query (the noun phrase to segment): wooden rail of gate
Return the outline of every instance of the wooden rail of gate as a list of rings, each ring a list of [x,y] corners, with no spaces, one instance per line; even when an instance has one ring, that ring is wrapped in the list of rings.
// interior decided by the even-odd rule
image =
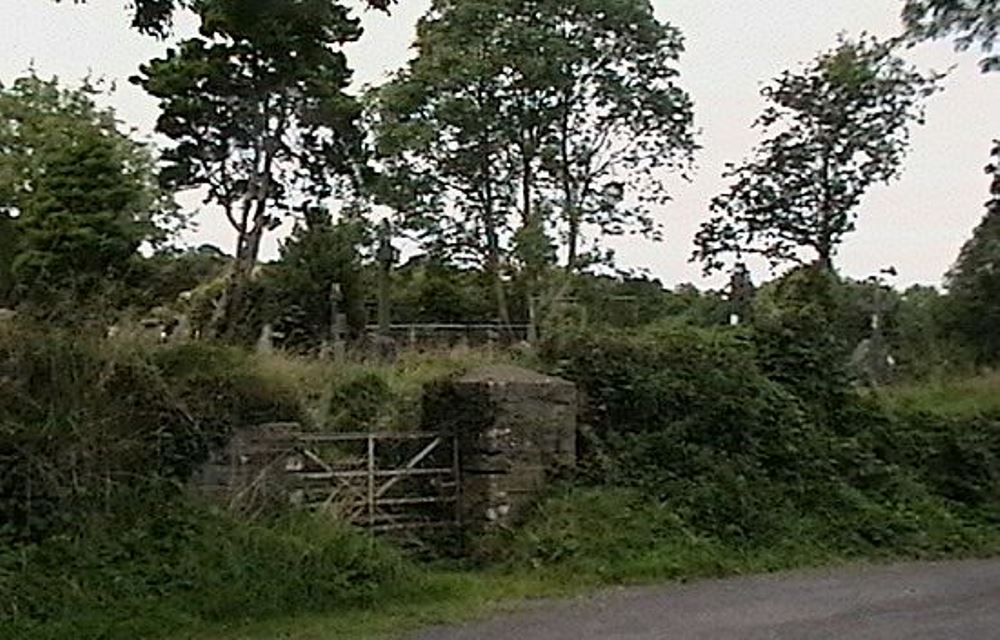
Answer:
[[[336,512],[341,518],[376,531],[388,531],[456,527],[461,526],[461,478],[458,439],[453,434],[437,432],[401,432],[390,433],[295,434],[291,437],[292,453],[286,466],[296,500],[310,509]]]

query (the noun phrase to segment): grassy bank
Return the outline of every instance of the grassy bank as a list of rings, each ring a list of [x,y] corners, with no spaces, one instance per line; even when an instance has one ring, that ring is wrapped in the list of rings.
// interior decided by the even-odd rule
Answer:
[[[365,362],[337,365],[279,355],[261,356],[209,345],[154,347],[90,342],[66,335],[25,332],[0,335],[0,510],[0,637],[33,639],[236,638],[378,638],[421,626],[478,616],[537,597],[570,595],[602,586],[703,578],[849,562],[984,556],[1000,552],[1000,416],[986,400],[993,381],[962,381],[976,410],[956,410],[927,387],[866,396],[828,381],[825,370],[796,365],[795,371],[815,371],[818,378],[777,376],[764,366],[777,360],[743,332],[662,327],[643,332],[564,336],[539,355],[537,365],[574,380],[585,394],[578,469],[561,480],[509,529],[468,541],[464,560],[417,560],[386,541],[378,542],[329,520],[275,513],[248,521],[191,501],[182,489],[188,470],[236,427],[260,421],[291,420],[326,429],[406,428],[419,419],[419,392],[424,383],[506,357],[485,351],[409,354],[393,365]]]
[[[741,547],[694,535],[631,492],[570,489],[541,503],[524,527],[505,536],[505,544],[514,544],[516,561],[477,568],[426,567],[414,581],[385,591],[369,604],[328,613],[283,617],[262,622],[209,627],[190,636],[198,640],[325,640],[342,639],[362,640],[392,638],[421,627],[462,622],[532,605],[534,599],[573,597],[611,586],[653,584],[665,581],[683,581],[860,562],[869,563],[988,556],[1000,553],[1000,532],[971,528],[961,549],[947,539],[925,540],[922,550],[887,550],[877,553],[839,548],[822,537],[824,526],[803,525],[801,534],[776,545]],[[555,546],[562,550],[559,559],[538,560],[538,552],[551,554]],[[537,556],[534,561],[524,562],[525,554]]]
[[[2,637],[45,640],[63,638],[190,638],[198,640],[306,640],[391,638],[422,626],[459,622],[519,607],[531,599],[580,595],[602,587],[700,579],[847,563],[990,556],[1000,552],[1000,529],[966,520],[930,521],[890,543],[844,545],[844,537],[830,534],[841,522],[814,517],[799,519],[779,541],[738,544],[694,530],[669,509],[632,490],[564,487],[540,502],[518,527],[482,542],[480,561],[419,562],[363,535],[309,518],[246,524],[190,506],[161,517],[130,522],[126,535],[111,526],[91,529],[81,537],[52,541],[23,552],[21,571],[8,554],[0,565],[0,595],[10,608],[20,609],[21,623],[1,625]],[[48,609],[29,613],[32,605]]]
[[[965,375],[913,384],[901,384],[881,390],[877,395],[889,405],[897,408],[928,412],[938,414],[964,416],[1000,413],[1000,372],[987,371],[977,375]]]

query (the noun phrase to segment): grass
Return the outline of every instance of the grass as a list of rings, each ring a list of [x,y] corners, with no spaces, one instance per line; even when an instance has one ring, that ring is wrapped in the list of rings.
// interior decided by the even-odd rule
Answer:
[[[971,527],[956,547],[953,528],[937,532],[933,522],[926,523],[927,546],[891,545],[877,551],[830,541],[828,520],[801,518],[771,542],[722,540],[691,529],[666,506],[649,501],[637,490],[565,487],[539,503],[521,526],[481,541],[476,558],[463,565],[451,561],[417,564],[388,547],[313,519],[294,519],[277,526],[243,525],[194,509],[169,517],[140,515],[140,526],[125,533],[120,526],[109,527],[86,538],[56,545],[56,551],[43,554],[47,562],[11,576],[5,587],[22,601],[59,613],[56,618],[6,634],[0,621],[0,637],[22,640],[164,638],[198,640],[389,640],[423,627],[459,623],[525,607],[538,600],[584,595],[606,587],[652,584],[866,562],[984,556],[1000,553],[1000,532]],[[13,566],[0,563],[0,577]]]
[[[595,583],[584,580],[575,585],[561,577],[546,577],[537,572],[504,573],[500,572],[457,572],[440,570],[428,574],[416,584],[382,593],[377,601],[366,607],[238,625],[209,628],[193,634],[179,636],[193,640],[271,640],[277,638],[292,640],[381,640],[394,638],[403,633],[425,627],[457,623],[517,609],[530,600],[573,596],[593,588]]]
[[[374,359],[351,358],[344,362],[335,362],[277,352],[252,355],[253,370],[263,377],[283,386],[296,389],[300,401],[315,426],[331,427],[330,405],[338,390],[359,380],[373,378],[383,381],[388,391],[387,402],[381,403],[379,415],[373,417],[381,428],[392,430],[414,429],[419,424],[421,394],[426,384],[471,370],[480,366],[512,363],[515,357],[511,353],[488,348],[450,348],[402,352],[396,361],[388,363]]]
[[[685,557],[676,555],[678,548],[665,547],[638,561],[621,566],[618,581],[591,574],[573,574],[558,570],[545,575],[540,571],[520,571],[512,573],[443,573],[430,576],[422,584],[423,592],[419,594],[410,591],[385,594],[385,600],[364,608],[275,619],[238,625],[212,627],[171,637],[189,640],[392,640],[421,629],[441,625],[455,625],[543,605],[548,602],[587,596],[606,588],[650,585],[668,582],[681,583],[698,580],[811,568],[881,563],[911,558],[904,556],[868,560],[810,552],[803,555],[787,555],[785,548],[746,554],[733,551],[703,563],[696,569],[684,567]]]
[[[893,407],[961,417],[1000,412],[1000,371],[989,371],[976,375],[972,375],[890,387],[879,392],[880,397],[888,404]]]
[[[364,606],[306,615],[208,628],[181,637],[191,640],[388,640],[427,626],[449,625],[543,604],[548,600],[587,595],[603,588],[676,582],[848,564],[993,555],[1000,552],[1000,535],[987,532],[960,551],[941,544],[923,552],[885,550],[881,553],[845,548],[828,542],[824,532],[829,524],[805,519],[776,543],[740,545],[694,534],[664,507],[650,504],[634,492],[617,489],[568,489],[543,502],[519,530],[497,536],[492,543],[503,549],[491,564],[459,570],[445,566],[429,566],[413,583],[389,585]],[[497,552],[486,544],[485,553]]]

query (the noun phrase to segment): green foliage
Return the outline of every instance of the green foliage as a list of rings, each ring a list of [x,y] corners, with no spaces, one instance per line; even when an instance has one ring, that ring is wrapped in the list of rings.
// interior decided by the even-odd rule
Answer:
[[[148,257],[136,257],[125,276],[124,284],[128,293],[129,306],[143,310],[161,306],[177,306],[183,294],[191,293],[221,277],[229,264],[229,259],[214,246],[206,245],[193,249],[182,250],[174,249],[163,249]]]
[[[914,40],[937,39],[954,36],[956,48],[960,50],[966,50],[975,45],[979,45],[986,55],[980,63],[984,72],[994,71],[1000,69],[1000,56],[992,53],[995,44],[1000,33],[1000,3],[996,0],[906,0],[903,12],[903,18],[908,37]]]
[[[132,27],[144,34],[165,38],[170,34],[174,15],[178,12],[190,7],[194,3],[190,0],[133,0],[126,5],[132,12]],[[367,7],[387,12],[396,0],[366,0]],[[87,0],[71,0],[75,3],[85,3]],[[54,0],[59,3],[64,0]]]
[[[856,209],[863,195],[873,184],[889,182],[898,176],[908,143],[910,125],[922,121],[924,100],[938,90],[939,75],[923,75],[895,54],[893,44],[862,37],[859,41],[844,40],[801,71],[787,71],[761,91],[769,104],[756,123],[768,136],[750,159],[726,172],[733,182],[728,192],[716,198],[711,205],[716,217],[704,223],[696,239],[696,255],[710,272],[722,268],[725,255],[760,254],[774,265],[790,262],[804,264],[803,249],[813,253],[817,262],[828,268],[843,237],[855,229]]]
[[[404,323],[450,323],[491,322],[496,319],[495,306],[491,304],[491,282],[481,271],[456,267],[431,259],[413,260],[393,272],[391,296],[394,321]]]
[[[234,267],[216,330],[232,336],[237,320],[246,313],[247,292],[264,235],[281,225],[281,217],[299,205],[307,207],[330,197],[347,181],[357,183],[362,137],[358,124],[360,106],[345,93],[351,75],[340,47],[359,38],[361,30],[346,8],[329,0],[291,1],[200,0],[194,4],[202,23],[200,34],[141,67],[141,74],[132,80],[159,101],[162,112],[156,130],[174,142],[164,153],[163,181],[176,189],[204,189],[206,200],[220,206],[237,235]]]
[[[118,503],[168,489],[172,483],[186,481],[193,468],[207,457],[209,450],[225,441],[233,429],[265,422],[303,419],[295,393],[257,376],[245,355],[237,351],[194,344],[146,351],[65,332],[24,329],[14,326],[0,332],[0,484],[0,540],[36,540],[73,530],[87,514],[114,509]]]
[[[947,320],[951,330],[972,350],[978,364],[995,364],[1000,362],[1000,337],[995,329],[1000,319],[1000,298],[997,293],[1000,289],[1000,212],[1000,140],[993,151],[995,162],[986,169],[994,177],[987,214],[963,248],[956,263],[947,276],[947,285],[949,290],[950,316]]]
[[[201,624],[231,622],[367,605],[390,586],[413,581],[416,571],[395,551],[337,523],[303,516],[256,523],[241,522],[196,505],[176,501],[135,504],[135,510],[89,521],[78,535],[54,538],[35,546],[0,549],[0,629],[5,637],[111,639],[174,637],[176,632]]]
[[[650,500],[634,489],[565,487],[553,492],[553,496],[540,502],[524,523],[515,530],[495,536],[484,543],[482,552],[488,557],[523,566],[571,571],[578,576],[597,576],[604,580],[620,582],[644,578],[669,578],[712,573],[725,563],[724,549],[711,541],[694,535],[675,512],[667,505]],[[670,562],[650,567],[653,554],[659,558],[671,557]]]
[[[508,320],[505,273],[522,273],[526,296],[537,295],[538,282],[561,253],[573,271],[588,265],[595,256],[587,253],[587,233],[596,246],[606,236],[634,233],[658,239],[659,230],[648,205],[665,200],[664,171],[687,168],[694,147],[690,98],[676,83],[681,37],[675,28],[657,20],[650,4],[643,0],[514,2],[507,0],[474,3],[440,0],[419,23],[415,59],[394,80],[374,92],[371,99],[377,154],[384,168],[376,189],[377,197],[401,213],[405,227],[433,254],[461,264],[477,264],[490,274],[499,317]]]
[[[993,371],[976,375],[954,375],[947,377],[937,377],[918,382],[911,381],[894,385],[881,391],[879,396],[891,407],[907,411],[930,413],[948,416],[969,417],[1000,414],[1000,374]]]
[[[586,323],[592,326],[640,327],[661,322],[673,322],[701,327],[722,326],[727,318],[727,303],[714,291],[701,291],[692,285],[682,284],[671,290],[665,288],[660,281],[643,276],[623,274],[617,277],[590,275],[583,274],[574,279],[572,288],[579,314],[585,315]]]
[[[392,400],[392,392],[386,380],[374,372],[367,372],[334,387],[328,411],[330,427],[339,431],[351,431],[360,432],[377,430],[382,417],[386,414],[385,408]]]
[[[742,334],[672,327],[635,334],[605,332],[601,335],[564,338],[547,357],[559,363],[555,372],[576,382],[588,397],[584,421],[592,435],[584,445],[590,472],[603,484],[640,486],[651,495],[670,502],[677,511],[702,527],[732,537],[751,538],[773,529],[770,521],[786,497],[771,485],[780,478],[821,470],[804,466],[811,442],[805,413],[795,397],[759,372],[753,347]]]
[[[274,308],[270,315],[276,319],[275,328],[283,334],[282,345],[291,348],[315,348],[332,337],[333,312],[331,287],[335,282],[341,287],[337,313],[346,314],[347,325],[354,337],[362,336],[367,320],[365,307],[366,290],[363,278],[361,248],[371,240],[364,220],[357,216],[348,216],[334,223],[327,211],[316,209],[306,211],[304,222],[295,226],[290,237],[282,243],[279,261],[269,268],[264,286],[268,291],[268,303]]]
[[[20,252],[20,234],[13,218],[4,213],[0,213],[0,307],[5,307],[13,302],[12,298],[15,282],[13,267],[14,259]]]
[[[5,233],[13,233],[13,243],[5,246],[0,272],[0,286],[9,294],[13,279],[15,298],[42,306],[44,314],[53,314],[59,302],[76,311],[81,302],[106,289],[105,279],[123,276],[142,242],[163,238],[163,225],[174,208],[171,202],[156,185],[149,150],[120,131],[113,112],[100,110],[93,102],[99,90],[88,84],[78,89],[62,89],[55,80],[47,81],[32,75],[16,80],[10,87],[0,90],[0,217]]]
[[[645,497],[643,521],[674,523],[667,532],[651,537],[667,546],[692,537],[757,553],[796,537],[808,553],[824,555],[935,554],[978,548],[989,537],[989,528],[1000,515],[1000,443],[997,414],[953,418],[888,407],[857,397],[824,361],[831,354],[819,331],[824,316],[795,298],[821,272],[814,269],[788,281],[774,298],[783,317],[773,325],[777,333],[762,336],[758,326],[751,333],[670,328],[631,332],[605,332],[599,336],[562,336],[545,354],[557,373],[577,382],[587,398],[583,415],[581,480],[595,487],[632,487]],[[549,504],[525,524],[521,545],[539,544],[538,562],[558,562],[563,554],[584,565],[591,549],[574,541],[573,524],[561,543],[557,531],[542,530],[555,540],[535,539],[554,508],[568,518],[558,503]],[[622,524],[613,528],[655,556],[648,529]]]
[[[836,275],[814,267],[803,267],[761,288],[754,302],[752,329],[759,365],[764,374],[781,384],[805,402],[811,410],[821,411],[821,419],[829,418],[843,405],[847,391],[847,366],[849,350],[842,333],[835,331],[835,321],[838,311],[838,295],[841,285]]]

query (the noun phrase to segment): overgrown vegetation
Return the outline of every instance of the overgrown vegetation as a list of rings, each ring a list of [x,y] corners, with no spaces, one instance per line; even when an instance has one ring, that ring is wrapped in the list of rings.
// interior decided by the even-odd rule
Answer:
[[[645,275],[615,271],[606,236],[633,233],[656,241],[662,230],[651,206],[666,203],[666,173],[685,173],[697,148],[692,102],[676,77],[684,38],[644,0],[436,1],[419,26],[414,61],[364,102],[352,95],[343,45],[362,37],[358,20],[334,0],[138,0],[134,26],[164,36],[173,12],[191,8],[202,23],[198,34],[144,66],[135,81],[160,102],[159,131],[172,141],[161,157],[123,131],[90,82],[76,90],[31,74],[0,89],[0,638],[300,637],[281,618],[304,615],[322,636],[328,629],[355,638],[473,614],[503,598],[562,593],[593,585],[721,575],[855,559],[931,558],[1000,553],[1000,399],[997,278],[998,148],[987,214],[946,278],[949,289],[889,287],[890,269],[859,282],[838,276],[833,261],[868,187],[898,176],[910,135],[940,77],[910,68],[892,42],[846,38],[801,72],[785,72],[764,91],[771,104],[759,120],[768,136],[753,158],[729,173],[735,181],[697,237],[698,255],[712,271],[753,252],[774,263],[816,261],[756,287],[740,261],[726,290],[671,289]],[[277,421],[335,432],[421,428],[421,395],[427,385],[480,364],[521,363],[570,379],[583,392],[578,458],[511,528],[464,541],[469,558],[428,563],[331,519],[273,510],[238,515],[207,504],[186,489],[193,472],[239,428]],[[908,0],[904,16],[911,39],[957,36],[959,47],[982,47],[984,70],[996,69],[997,3]],[[184,251],[168,244],[180,217],[170,189],[197,189],[226,213],[238,240],[232,258],[210,245]],[[480,349],[391,340],[384,322],[452,323],[487,324]],[[260,264],[261,241],[292,215],[299,221],[272,264]],[[394,210],[377,249],[372,238],[374,201]],[[416,243],[416,254],[398,269],[392,229]],[[377,336],[368,325],[377,288],[381,315]],[[516,343],[519,323],[534,342],[505,350],[495,345]],[[338,214],[326,209],[334,195],[349,202]]]

